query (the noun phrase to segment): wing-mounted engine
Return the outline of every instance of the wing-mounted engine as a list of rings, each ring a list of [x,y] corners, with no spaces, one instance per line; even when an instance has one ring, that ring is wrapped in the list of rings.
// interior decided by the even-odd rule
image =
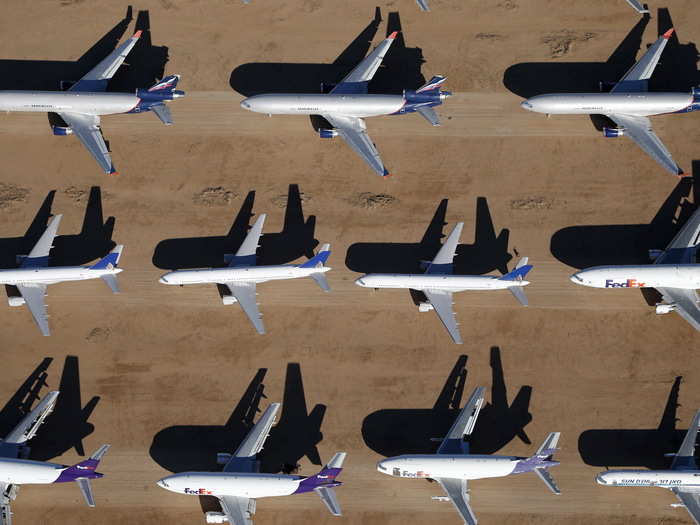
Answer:
[[[336,130],[332,129],[319,129],[319,134],[320,138],[325,138],[325,139],[337,137],[339,133]]]
[[[419,313],[420,312],[428,312],[434,310],[434,309],[433,305],[428,302],[420,302],[418,306]]]
[[[669,304],[661,303],[657,303],[655,309],[655,313],[658,315],[662,315],[667,314],[674,311],[676,309],[676,305],[675,303]]]
[[[235,296],[229,294],[225,294],[221,296],[223,304],[226,305],[232,305],[237,303],[238,301]]]
[[[73,130],[69,127],[66,127],[53,125],[51,126],[53,135],[60,136],[64,136],[73,134]]]
[[[219,512],[210,511],[205,513],[205,517],[206,523],[213,524],[220,524],[228,522],[228,519],[225,513]]]
[[[615,138],[623,136],[625,133],[625,129],[623,128],[610,128],[604,127],[603,130],[603,136],[607,138]]]
[[[17,307],[22,306],[26,303],[25,302],[24,298],[21,296],[8,296],[8,305],[12,307]]]

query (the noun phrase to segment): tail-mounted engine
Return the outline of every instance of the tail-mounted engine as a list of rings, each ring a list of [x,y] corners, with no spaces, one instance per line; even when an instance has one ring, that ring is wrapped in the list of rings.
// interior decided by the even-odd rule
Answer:
[[[623,136],[625,132],[624,128],[610,128],[604,127],[603,130],[603,136],[607,138],[615,138]]]
[[[224,305],[232,305],[237,303],[239,301],[232,295],[222,295],[222,301]]]
[[[319,129],[319,134],[320,138],[332,138],[337,137],[339,133],[335,130],[331,129]]]
[[[53,135],[62,136],[70,135],[73,134],[73,130],[69,127],[56,126],[54,125],[53,124],[52,129]]]
[[[423,302],[419,303],[418,308],[419,312],[428,312],[434,309],[433,305],[427,302]]]
[[[656,304],[655,313],[658,315],[662,315],[667,314],[675,310],[676,308],[675,302],[674,304],[657,303],[659,304]]]

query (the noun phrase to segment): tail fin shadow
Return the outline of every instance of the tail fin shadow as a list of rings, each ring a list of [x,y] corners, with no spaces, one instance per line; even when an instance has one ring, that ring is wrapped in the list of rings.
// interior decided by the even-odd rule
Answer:
[[[460,355],[457,360],[444,385],[433,407],[433,411],[442,410],[459,410],[467,375],[466,364],[468,359],[468,355]]]

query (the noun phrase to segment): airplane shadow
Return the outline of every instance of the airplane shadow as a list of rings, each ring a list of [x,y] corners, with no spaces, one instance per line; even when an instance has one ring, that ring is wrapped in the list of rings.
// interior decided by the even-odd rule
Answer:
[[[30,412],[34,403],[42,397],[40,393],[43,387],[48,386],[46,380],[48,376],[47,370],[54,359],[47,357],[38,365],[6,403],[0,411],[0,436],[5,436],[10,433],[26,414]]]
[[[0,60],[0,90],[60,90],[62,82],[75,82],[83,76],[93,67],[114,50],[126,32],[132,20],[132,7],[129,6],[124,17],[78,59],[74,61],[30,60],[18,60],[6,59]],[[148,11],[139,11],[136,23],[136,30],[141,29],[145,32],[130,54],[127,62],[115,76],[108,89],[112,91],[132,91],[137,88],[148,87],[161,77],[168,56],[167,47],[152,46],[150,36],[150,24]]]
[[[433,454],[461,411],[460,405],[467,374],[466,368],[467,356],[461,354],[449,375],[432,409],[385,409],[374,412],[365,418],[362,425],[362,435],[366,445],[375,452],[387,457],[404,454]],[[531,443],[523,428],[533,419],[528,409],[532,390],[531,386],[522,386],[509,406],[499,347],[492,347],[490,361],[492,373],[491,402],[485,404],[481,411],[473,434],[470,439],[470,452],[476,454],[491,454],[498,451],[517,436],[525,443]]]
[[[348,248],[345,263],[349,270],[361,273],[423,273],[422,263],[433,259],[442,245],[443,228],[446,224],[445,219],[448,200],[444,198],[438,206],[420,242],[416,243],[355,243]],[[508,272],[507,264],[512,257],[508,252],[509,230],[503,228],[497,236],[486,198],[478,196],[476,204],[475,242],[471,244],[458,244],[454,264],[454,274],[483,274],[497,269],[504,274]]]
[[[608,90],[617,82],[636,61],[638,52],[642,47],[643,33],[651,17],[647,14],[639,20],[605,62],[563,62],[523,63],[512,65],[504,72],[503,85],[516,95],[526,98],[545,93],[576,92],[596,92],[601,89]],[[698,51],[694,43],[681,44],[675,31],[666,46],[662,57],[649,83],[650,91],[659,90],[686,92],[700,83],[700,75],[697,69]],[[659,8],[657,19],[657,29],[659,36],[673,26],[669,10],[665,8]],[[598,129],[605,122],[600,118],[591,118]]]
[[[369,23],[333,62],[320,64],[310,63],[265,63],[255,62],[243,64],[235,68],[230,75],[230,85],[232,89],[245,96],[267,93],[306,93],[327,92],[331,86],[342,80],[367,54],[382,20],[380,8],[376,7],[374,17]],[[370,92],[383,93],[402,93],[403,89],[413,89],[423,84],[425,79],[421,73],[421,67],[424,62],[421,48],[406,48],[401,27],[399,12],[390,12],[388,18],[387,35],[394,31],[400,31],[382,65],[369,86]]]
[[[166,239],[158,243],[151,262],[158,268],[168,270],[225,266],[224,254],[235,253],[247,234],[255,197],[255,191],[251,191],[247,195],[228,233],[223,236]],[[302,200],[298,185],[290,184],[288,190],[283,229],[276,233],[264,233],[261,239],[257,259],[257,265],[272,265],[289,263],[303,256],[311,259],[315,247],[319,244],[314,236],[316,217],[312,215],[305,221],[302,206]]]
[[[646,467],[650,469],[665,469],[669,467],[670,459],[665,454],[674,453],[678,450],[687,431],[676,429],[679,390],[682,378],[678,376],[675,380],[670,391],[659,425],[656,429],[595,429],[587,430],[580,434],[578,442],[578,448],[582,459],[587,465],[605,467]]]
[[[204,471],[219,471],[222,467],[217,464],[217,452],[233,453],[254,425],[261,398],[265,398],[263,379],[268,369],[259,369],[227,421],[224,425],[181,425],[165,428],[155,435],[149,452],[154,461],[169,472]],[[272,430],[265,446],[258,458],[261,472],[294,472],[298,467],[298,461],[306,455],[312,463],[321,465],[321,461],[316,446],[322,439],[321,426],[326,406],[318,404],[308,415],[299,364],[289,363],[287,369],[282,410],[277,424]]]

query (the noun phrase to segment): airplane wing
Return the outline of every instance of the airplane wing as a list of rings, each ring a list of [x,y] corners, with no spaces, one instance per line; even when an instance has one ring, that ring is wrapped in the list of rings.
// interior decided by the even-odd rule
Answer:
[[[44,267],[48,266],[49,253],[53,246],[53,242],[62,217],[62,215],[56,215],[51,220],[46,229],[30,252],[22,261],[20,268],[39,267]]]
[[[265,330],[261,315],[256,298],[256,284],[253,282],[230,282],[225,284],[237,300],[243,310],[259,334],[265,334]]]
[[[688,220],[667,247],[665,251],[654,261],[654,264],[691,264],[695,262],[693,259],[696,250],[693,248],[700,243],[700,207]]]
[[[236,253],[231,259],[229,263],[229,267],[254,266],[256,261],[256,251],[259,246],[259,242],[266,217],[266,214],[261,214],[256,221],[247,234],[244,240]]]
[[[227,520],[231,525],[253,525],[252,517],[254,514],[256,505],[255,500],[243,497],[231,496],[219,496],[218,498],[224,513],[226,514]]]
[[[462,344],[463,342],[460,335],[455,315],[453,308],[452,293],[448,291],[432,289],[433,290],[422,290],[443,324],[456,344]]]
[[[367,83],[372,79],[379,67],[386,53],[397,36],[397,32],[393,32],[383,41],[369,54],[339,83],[333,89],[330,93],[335,94],[348,94],[367,93]]]
[[[436,480],[441,486],[453,505],[464,521],[466,525],[477,525],[477,520],[469,504],[470,497],[467,490],[467,480],[463,479],[447,478],[436,478]]]
[[[700,331],[700,307],[698,295],[695,290],[672,288],[657,288],[657,291],[662,294],[663,299],[666,303],[675,305],[675,311],[685,320],[698,331]]]
[[[465,437],[471,435],[477,420],[480,411],[484,403],[485,387],[477,387],[474,391],[450,429],[437,451],[437,454],[461,454],[465,453],[463,446]]]
[[[649,10],[644,8],[644,6],[637,0],[626,0],[628,4],[640,14],[650,13],[649,12]]]
[[[123,62],[142,34],[140,29],[130,38],[119,46],[70,88],[69,91],[105,91],[107,87],[108,81],[112,78]]]
[[[416,2],[421,10],[424,11],[430,11],[427,0],[416,0]]]
[[[629,137],[643,150],[665,169],[675,175],[682,175],[683,171],[673,159],[670,153],[652,129],[650,120],[647,117],[618,114],[607,114],[606,116],[613,120],[619,127],[624,128],[624,134]]]
[[[61,118],[68,124],[73,132],[87,149],[97,162],[105,173],[115,175],[116,171],[112,163],[111,156],[103,137],[100,128],[100,117],[95,115],[91,115],[76,113],[58,113]]]
[[[670,468],[673,470],[696,470],[697,466],[694,455],[695,451],[697,437],[700,424],[700,410],[698,410],[691,423],[680,447],[674,458]]]
[[[11,485],[6,483],[0,482],[0,525],[12,525],[12,513],[10,505],[10,500],[13,499],[16,493],[16,486]]]
[[[652,75],[657,65],[661,55],[666,45],[674,30],[670,29],[657,39],[655,43],[649,47],[645,54],[639,59],[613,88],[610,92],[634,92],[647,91],[648,80]]]
[[[278,411],[280,407],[280,403],[271,403],[255,425],[234,453],[234,457],[249,457],[254,456],[262,450],[264,443],[268,436],[271,428],[274,423]]]
[[[426,270],[425,274],[451,274],[453,269],[453,262],[457,247],[460,238],[464,223],[460,222],[455,225],[455,226],[431,263]]]
[[[378,174],[382,176],[388,176],[389,173],[384,166],[380,156],[373,142],[367,134],[364,121],[361,118],[336,115],[323,114],[322,117],[326,119],[353,150],[368,163],[371,168]]]
[[[34,320],[44,336],[49,336],[50,332],[48,322],[47,308],[43,298],[46,294],[46,285],[37,284],[16,285],[25,302]]]
[[[29,412],[11,432],[3,439],[3,443],[10,444],[22,444],[33,438],[36,434],[39,428],[52,411],[56,403],[59,393],[58,391],[52,391],[47,394],[31,412]]]
[[[671,489],[688,512],[696,524],[696,525],[700,525],[700,493],[692,490],[692,489],[678,487]]]

